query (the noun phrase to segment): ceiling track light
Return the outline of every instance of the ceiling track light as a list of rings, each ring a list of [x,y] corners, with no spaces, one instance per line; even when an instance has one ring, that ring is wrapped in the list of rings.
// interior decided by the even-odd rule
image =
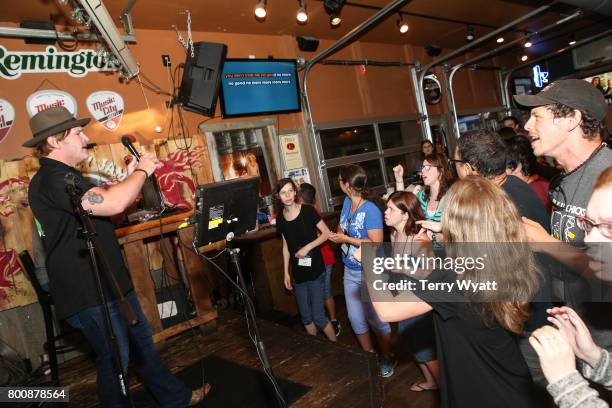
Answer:
[[[529,48],[532,47],[533,43],[529,39],[525,41],[523,45],[525,48]]]
[[[403,21],[403,17],[401,13],[398,13],[398,16],[397,25],[401,34],[405,34],[409,29],[409,27],[407,23]]]
[[[524,62],[528,60],[528,55],[522,55],[521,60],[522,61]]]
[[[576,43],[576,41],[574,35],[572,34],[568,43],[570,45],[575,45]]]
[[[496,42],[500,44],[504,42],[506,40],[501,36],[497,38],[496,41]]]
[[[467,42],[470,42],[474,40],[475,39],[475,35],[473,26],[469,25],[468,25],[466,29],[466,33],[465,38]]]
[[[331,15],[330,13],[330,24],[335,27],[336,26],[340,25],[341,21],[342,21],[340,16],[335,14],[336,13],[332,13]]]
[[[306,0],[298,0],[299,6],[299,8],[296,15],[296,20],[300,23],[306,23],[308,19],[308,15],[306,9]]]
[[[346,0],[323,0],[324,8],[327,13],[330,17],[330,23],[333,27],[337,27],[341,23],[341,19],[340,14],[341,14],[341,10]]]
[[[266,7],[266,0],[259,0],[254,12],[257,19],[263,19],[265,18],[267,14]]]

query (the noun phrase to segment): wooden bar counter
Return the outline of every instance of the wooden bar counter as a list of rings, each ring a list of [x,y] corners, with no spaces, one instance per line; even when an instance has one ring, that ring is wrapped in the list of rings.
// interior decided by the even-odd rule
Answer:
[[[207,277],[209,266],[190,248],[193,237],[193,226],[178,228],[194,212],[186,212],[144,222],[136,225],[118,228],[116,234],[123,251],[136,293],[153,332],[153,340],[157,342],[217,318],[217,312],[213,307],[210,297],[210,289]],[[151,269],[146,246],[146,242],[158,239],[164,262],[164,266],[169,276],[176,282],[181,280],[178,261],[183,263],[196,313],[196,317],[170,327],[163,329],[158,310],[154,282],[151,275]],[[204,252],[224,249],[225,241],[221,241],[198,249]]]

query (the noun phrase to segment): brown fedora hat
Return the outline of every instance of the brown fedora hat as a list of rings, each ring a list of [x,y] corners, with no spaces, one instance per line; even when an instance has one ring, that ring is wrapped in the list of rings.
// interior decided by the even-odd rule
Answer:
[[[47,109],[37,113],[31,118],[29,123],[33,137],[21,145],[24,147],[34,147],[44,140],[48,137],[76,127],[82,127],[88,124],[91,119],[87,118],[76,120],[66,108],[61,106]]]

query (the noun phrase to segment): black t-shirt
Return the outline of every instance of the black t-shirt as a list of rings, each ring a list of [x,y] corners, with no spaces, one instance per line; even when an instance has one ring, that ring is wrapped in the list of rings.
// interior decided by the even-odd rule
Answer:
[[[483,311],[478,310],[478,305],[466,303],[461,293],[454,291],[450,294],[444,291],[423,290],[418,281],[414,293],[434,309],[434,321],[436,332],[436,341],[441,373],[441,404],[442,408],[457,407],[477,407],[482,408],[497,407],[519,408],[537,406],[530,398],[533,385],[529,371],[517,343],[517,337],[500,326]],[[458,275],[452,271],[434,271],[426,278],[430,283],[455,282]]]
[[[324,271],[324,264],[319,246],[310,251],[308,255],[312,260],[310,266],[302,266],[298,265],[298,260],[295,256],[296,251],[318,238],[318,230],[316,226],[321,219],[321,217],[311,205],[302,204],[298,215],[293,221],[286,221],[282,212],[277,216],[276,225],[277,231],[285,237],[290,255],[290,264],[292,276],[296,283],[301,283],[313,280],[319,277]]]
[[[35,217],[40,223],[45,234],[45,247],[47,254],[46,264],[49,276],[49,287],[59,319],[66,318],[84,309],[101,303],[97,291],[90,258],[85,239],[81,232],[81,223],[73,208],[64,178],[68,172],[74,174],[76,186],[84,193],[95,186],[83,178],[81,173],[66,164],[43,156],[40,160],[40,169],[31,180],[28,193],[30,206]],[[108,217],[100,217],[90,216],[99,241],[121,290],[124,294],[132,289],[132,283],[124,263],[113,225]],[[103,264],[98,258],[97,262],[101,272],[104,291],[110,299],[114,298],[114,291],[109,291],[110,286]]]
[[[508,175],[502,186],[519,211],[519,215],[530,219],[539,223],[546,231],[550,231],[550,218],[543,203],[538,197],[529,184],[514,176]],[[550,287],[550,277],[547,271],[543,271],[539,292],[535,297],[541,301],[536,301],[531,304],[529,318],[525,326],[528,331],[532,331],[541,326],[548,323],[546,309],[552,306],[549,293]]]
[[[509,174],[501,186],[509,196],[516,206],[519,212],[519,215],[530,219],[539,223],[546,231],[550,231],[550,218],[544,205],[530,186],[522,180]]]

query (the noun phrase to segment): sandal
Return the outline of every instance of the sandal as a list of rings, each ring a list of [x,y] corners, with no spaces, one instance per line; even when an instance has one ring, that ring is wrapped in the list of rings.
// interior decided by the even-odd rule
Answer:
[[[424,387],[423,385],[427,383],[421,382],[414,382],[410,387],[410,391],[416,392],[429,391],[435,391],[439,389],[437,386],[431,387]]]
[[[187,407],[191,407],[199,404],[210,391],[211,389],[211,385],[207,383],[205,385],[200,388],[197,389],[192,391],[192,394],[191,399]]]

